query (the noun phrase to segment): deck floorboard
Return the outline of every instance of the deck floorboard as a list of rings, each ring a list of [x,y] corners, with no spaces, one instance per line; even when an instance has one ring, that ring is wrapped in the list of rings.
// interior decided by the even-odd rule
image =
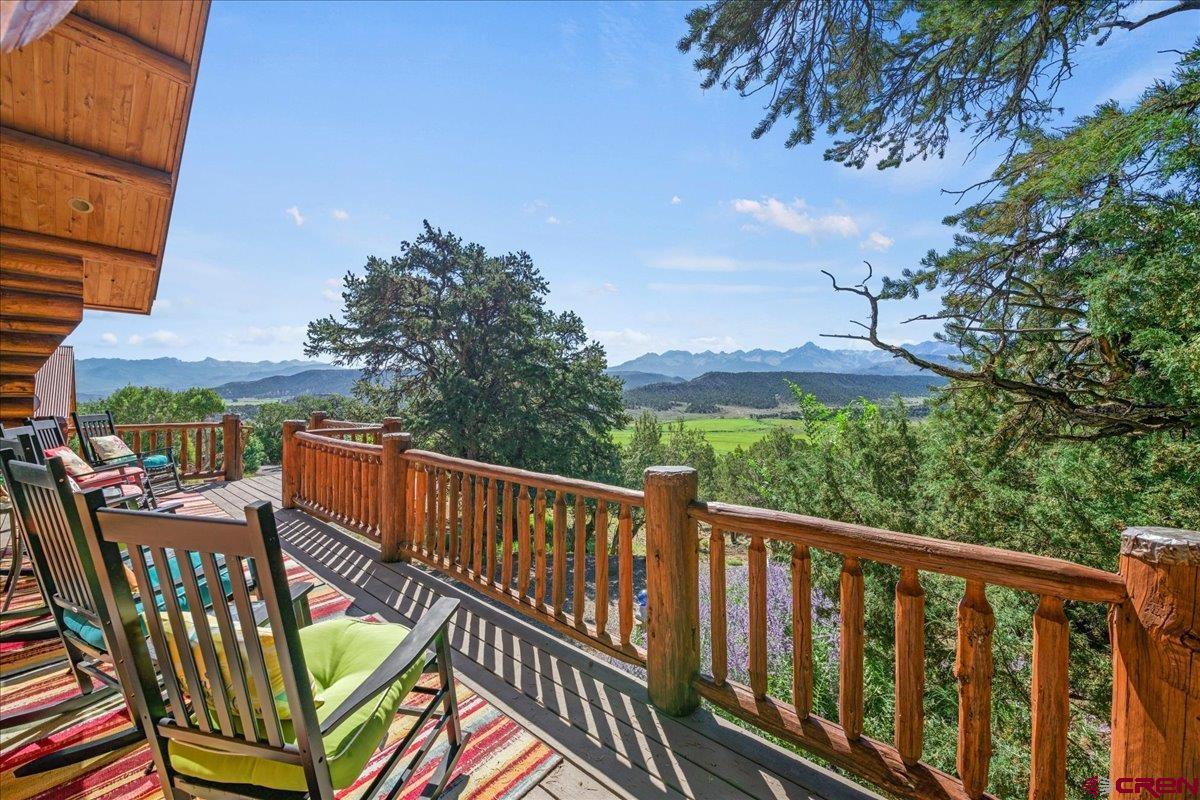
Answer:
[[[644,682],[560,636],[515,615],[459,583],[413,565],[380,563],[376,546],[297,510],[276,513],[286,550],[322,579],[351,596],[360,611],[411,624],[440,596],[458,597],[462,602],[452,633],[458,675],[489,701],[558,750],[565,760],[528,796],[537,800],[608,800],[615,797],[714,800],[760,800],[790,798],[821,800],[867,800],[878,796],[704,710],[683,719],[669,717],[648,704]],[[228,514],[239,518],[246,503],[265,498],[278,506],[281,490],[278,468],[266,468],[256,476],[237,482],[204,486],[202,494]]]

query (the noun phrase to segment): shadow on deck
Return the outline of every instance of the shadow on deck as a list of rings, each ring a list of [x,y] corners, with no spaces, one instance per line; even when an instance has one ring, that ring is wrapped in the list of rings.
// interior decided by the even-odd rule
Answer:
[[[647,703],[645,683],[582,650],[579,646],[513,614],[459,584],[407,563],[380,563],[376,546],[297,510],[280,510],[276,514],[286,550],[315,574],[352,598],[360,611],[411,625],[440,596],[456,597],[463,601],[452,633],[458,676],[488,701],[558,750],[565,759],[529,796],[533,800],[577,798],[702,798],[706,800],[746,800],[764,798],[808,798],[830,800],[862,800],[878,796],[704,710],[682,719],[667,716]],[[251,479],[193,488],[228,514],[241,517],[244,504],[263,498],[280,507],[280,480],[277,468],[267,468]]]

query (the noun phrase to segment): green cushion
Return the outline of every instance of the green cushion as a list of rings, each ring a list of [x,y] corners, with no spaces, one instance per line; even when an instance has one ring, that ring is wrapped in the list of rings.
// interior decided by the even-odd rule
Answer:
[[[317,711],[317,719],[325,719],[339,707],[407,636],[409,630],[401,625],[373,623],[349,618],[340,618],[301,628],[300,635],[306,665],[325,701]],[[385,691],[359,709],[323,739],[333,787],[339,789],[348,787],[359,777],[371,757],[383,742],[398,707],[420,677],[424,660],[419,660]],[[211,782],[251,785],[286,791],[303,791],[307,789],[303,768],[258,757],[223,753],[173,740],[169,742],[169,756],[173,768],[181,774]],[[296,741],[291,725],[284,725],[284,737],[289,742]]]
[[[169,462],[168,457],[164,454],[157,454],[144,457],[142,461],[144,467],[149,468],[158,468],[167,466]]]
[[[103,651],[107,651],[102,630],[87,617],[77,612],[64,610],[64,623],[65,627],[91,646]],[[176,556],[172,555],[168,557],[168,569],[177,588],[177,598],[182,610],[189,610]],[[196,574],[199,594],[206,609],[211,605],[211,598],[206,579],[201,570],[199,553],[191,553],[191,560]],[[228,597],[232,591],[226,567],[221,565],[220,572],[224,598]],[[149,574],[152,586],[157,589],[160,585],[155,567],[149,567]],[[160,594],[157,598],[159,610],[165,610],[165,604]],[[142,610],[140,602],[137,607],[140,616]]]

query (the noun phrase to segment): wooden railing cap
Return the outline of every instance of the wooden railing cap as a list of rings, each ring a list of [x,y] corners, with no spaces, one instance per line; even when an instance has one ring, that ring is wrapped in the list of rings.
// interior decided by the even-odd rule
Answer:
[[[1195,531],[1154,526],[1128,527],[1122,534],[1120,552],[1122,556],[1129,556],[1148,563],[1161,564],[1186,564],[1192,566],[1200,566],[1200,531]]]

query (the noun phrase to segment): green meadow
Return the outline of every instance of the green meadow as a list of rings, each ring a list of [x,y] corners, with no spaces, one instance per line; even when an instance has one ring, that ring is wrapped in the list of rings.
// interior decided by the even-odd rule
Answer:
[[[774,418],[730,418],[704,417],[683,420],[684,427],[702,431],[717,453],[729,453],[739,446],[745,448],[763,437],[773,428],[783,427],[799,429],[802,423],[798,420]],[[632,426],[615,432],[614,439],[618,444],[624,446],[632,437]]]

